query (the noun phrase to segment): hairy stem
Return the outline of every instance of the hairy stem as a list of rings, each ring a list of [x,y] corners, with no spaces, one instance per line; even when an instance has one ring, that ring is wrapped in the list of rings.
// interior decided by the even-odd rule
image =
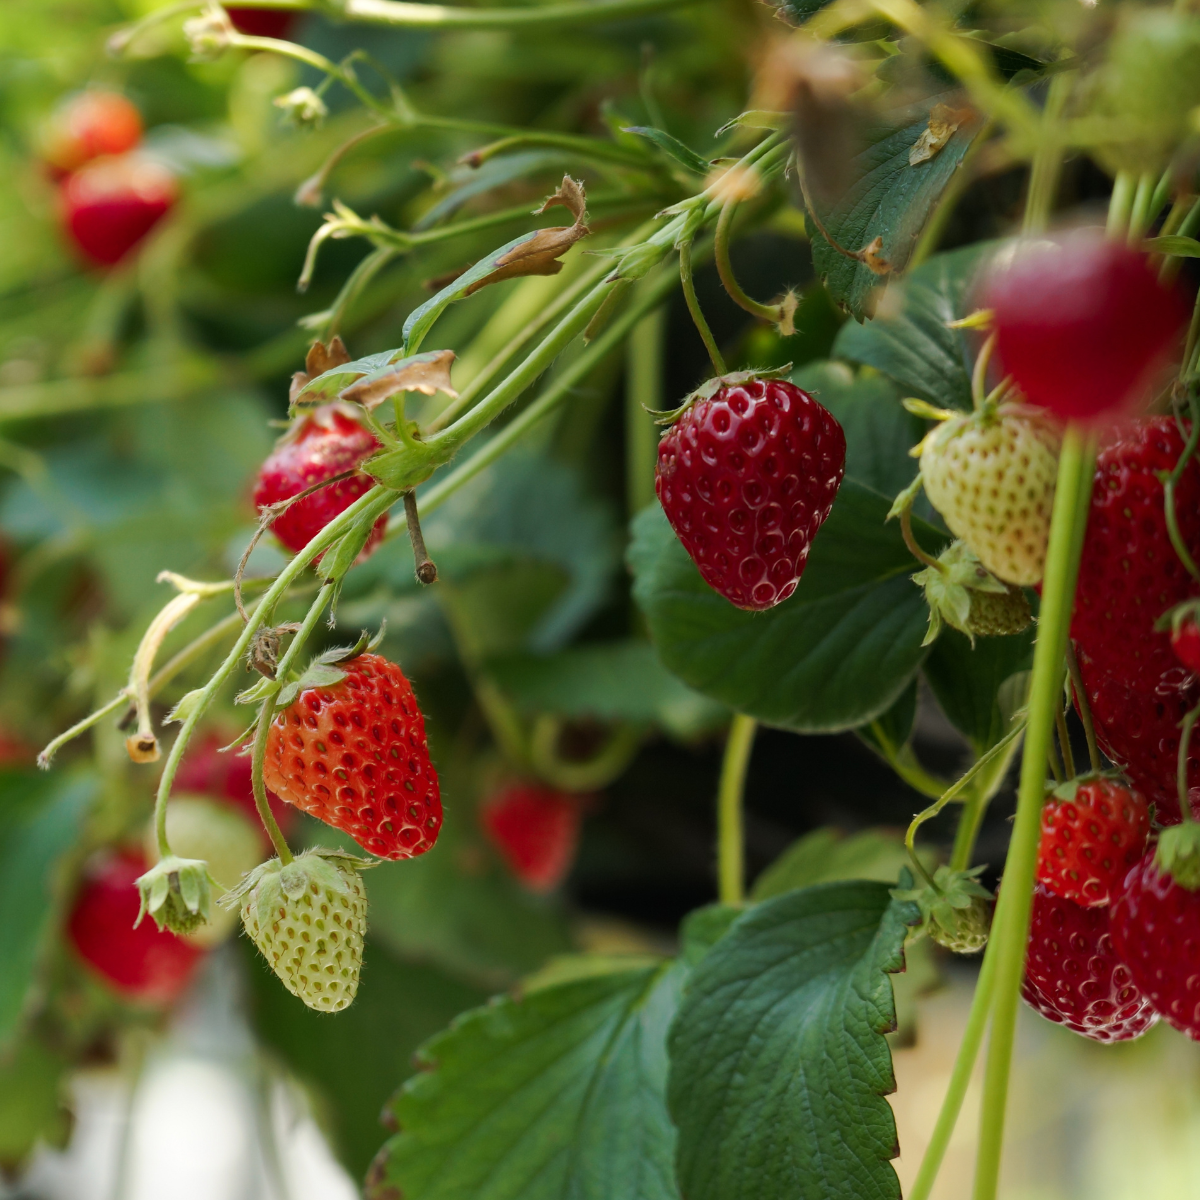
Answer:
[[[757,724],[754,718],[735,713],[729,728],[719,783],[717,807],[718,831],[718,894],[721,904],[742,905],[745,896],[743,808],[744,786]]]
[[[996,986],[984,1094],[973,1200],[996,1200],[1009,1077],[1030,915],[1047,757],[1051,748],[1056,711],[1061,703],[1061,679],[1081,549],[1091,495],[1095,443],[1073,424],[1065,432],[1059,466],[1033,665],[1025,747],[1015,820],[1004,875],[1005,884],[997,910],[993,936],[997,943]]]

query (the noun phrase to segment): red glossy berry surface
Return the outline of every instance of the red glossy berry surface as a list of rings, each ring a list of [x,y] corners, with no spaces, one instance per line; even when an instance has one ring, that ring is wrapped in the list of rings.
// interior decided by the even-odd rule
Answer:
[[[813,540],[832,507],[844,473],[846,440],[839,424],[813,397],[789,382],[756,380],[724,387],[689,407],[664,435],[658,449],[656,492],[667,518],[708,585],[740,608],[762,610],[782,602],[794,592],[805,566]]]
[[[985,284],[983,304],[993,310],[997,354],[1005,372],[1012,375],[1027,399],[1064,419],[1086,419],[1113,413],[1141,401],[1149,377],[1173,349],[1188,312],[1176,289],[1160,284],[1144,255],[1095,231],[1078,231],[1049,242],[1041,240],[1019,248],[1006,266],[993,272]]]
[[[135,928],[140,902],[136,881],[149,867],[141,853],[127,850],[109,855],[91,865],[76,896],[67,924],[68,936],[81,958],[114,988],[131,1000],[152,1004],[167,1004],[178,998],[190,982],[204,952],[194,944],[171,933],[159,930],[152,919],[146,918]]]
[[[486,801],[480,811],[480,820],[487,835],[521,883],[535,892],[549,892],[563,880],[573,863],[578,843],[582,812],[581,799],[550,788],[528,784],[515,784],[504,789]]]
[[[1172,648],[1177,658],[1192,672],[1200,674],[1200,624],[1195,619],[1189,618],[1181,622],[1178,629],[1173,632],[1171,638]]]
[[[1130,968],[1118,955],[1110,930],[1109,908],[1084,907],[1058,896],[1040,883],[1035,886],[1022,994],[1027,1003],[1043,1016],[1089,1038],[1104,1042],[1123,1041],[1138,1037],[1157,1022],[1157,1014],[1137,986]]]
[[[1052,797],[1043,806],[1036,878],[1059,896],[1085,906],[1107,905],[1128,871],[1143,855],[1150,829],[1149,807],[1143,796],[1113,780],[1099,779],[1080,784],[1072,799]]]
[[[286,39],[292,31],[296,14],[286,10],[239,6],[226,6],[226,11],[236,29],[247,35],[282,39]]]
[[[75,244],[89,260],[98,265],[113,265],[126,256],[169,211],[177,199],[178,189],[174,176],[164,167],[146,160],[128,155],[97,159],[74,174],[63,184],[62,199],[66,229]]]
[[[268,735],[264,777],[265,784],[287,802],[353,837],[363,848],[384,859],[405,859],[421,854],[433,847],[443,822],[439,783],[429,756],[423,718],[410,684],[399,667],[378,654],[366,653],[339,665],[346,677],[336,684],[303,690],[294,702],[276,716]]]
[[[1111,908],[1112,937],[1117,951],[1128,964],[1135,982],[1164,1020],[1191,1037],[1200,1041],[1200,892],[1189,891],[1155,868],[1153,849],[1126,876],[1122,891]]]
[[[1159,820],[1178,820],[1176,779],[1179,721],[1200,698],[1200,682],[1175,656],[1168,631],[1154,628],[1165,611],[1200,592],[1182,565],[1168,537],[1160,472],[1173,470],[1185,445],[1172,417],[1135,422],[1099,454],[1071,629],[1101,746],[1125,771],[1134,787],[1155,805]],[[1200,552],[1200,464],[1194,461],[1187,466],[1176,492],[1176,511],[1182,538],[1194,556]],[[1188,777],[1192,789],[1200,787],[1200,742],[1193,743]]]
[[[105,155],[121,155],[136,147],[141,140],[143,129],[140,113],[133,103],[119,93],[100,89],[89,89],[65,100],[51,117],[43,139],[42,157],[54,174],[61,175],[74,171],[90,160]]]
[[[224,739],[214,733],[197,740],[187,751],[175,777],[174,788],[175,793],[193,793],[225,801],[244,812],[262,832],[264,840],[268,839],[259,819],[253,793],[251,759],[235,750],[221,752],[221,746],[233,740],[232,735]],[[268,789],[268,802],[273,815],[285,834],[294,823],[295,810]]]
[[[290,498],[314,484],[350,470],[381,448],[373,434],[336,406],[323,406],[298,418],[260,468],[252,502],[259,508]],[[319,491],[289,507],[272,525],[273,532],[288,549],[299,552],[325,526],[373,486],[374,480],[361,472]],[[386,514],[376,524],[360,557],[366,557],[381,541],[387,522]]]

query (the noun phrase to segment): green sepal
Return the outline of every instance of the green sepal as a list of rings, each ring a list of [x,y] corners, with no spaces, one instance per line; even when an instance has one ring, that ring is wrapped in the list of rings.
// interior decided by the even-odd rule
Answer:
[[[136,880],[141,900],[135,929],[148,913],[160,930],[167,929],[177,934],[187,934],[208,923],[211,910],[213,880],[204,861],[169,855]]]
[[[190,716],[204,695],[204,689],[193,689],[184,695],[172,708],[165,719],[167,723],[183,722]]]
[[[920,398],[908,397],[901,401],[903,407],[910,413],[923,419],[940,422],[965,415],[961,411],[938,407]]]
[[[239,693],[235,698],[235,704],[250,705],[258,704],[270,697],[278,694],[282,686],[281,681],[263,676],[255,684]]]
[[[1182,887],[1190,891],[1200,890],[1200,823],[1191,821],[1164,829],[1160,834],[1155,854],[1155,865],[1159,871],[1168,874]]]
[[[990,924],[993,896],[977,881],[984,868],[980,866],[967,871],[954,871],[947,865],[938,867],[933,877],[933,884],[920,887],[892,889],[891,895],[897,900],[917,903],[923,919],[922,930],[939,944],[958,953],[973,953],[983,948],[987,940]]]
[[[702,384],[685,398],[681,405],[674,409],[654,413],[657,425],[673,425],[688,409],[697,403],[709,399],[723,388],[737,386],[752,381],[787,379],[793,371],[793,364],[789,362],[781,367],[766,369],[740,371],[714,377]]]
[[[386,630],[386,622],[382,622],[377,633],[373,636],[366,630],[362,630],[358,639],[351,647],[332,647],[313,657],[299,677],[282,685],[276,697],[276,708],[287,708],[302,691],[312,688],[332,686],[342,681],[346,674],[340,666],[375,648],[382,640]]]
[[[923,645],[931,644],[939,633],[943,621],[968,636],[973,648],[976,635],[997,636],[1021,632],[1032,621],[1032,612],[1022,590],[998,579],[984,568],[967,544],[960,540],[953,543],[938,558],[938,567],[928,567],[912,576],[913,582],[922,587],[930,610],[930,625]],[[1000,598],[986,601],[984,597]]]

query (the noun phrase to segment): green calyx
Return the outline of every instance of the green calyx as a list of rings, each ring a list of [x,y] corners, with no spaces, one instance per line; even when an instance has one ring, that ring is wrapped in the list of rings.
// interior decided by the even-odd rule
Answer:
[[[794,366],[789,363],[777,368],[733,372],[716,376],[706,381],[686,397],[680,405],[673,409],[654,413],[657,424],[668,426],[674,424],[686,411],[699,402],[709,399],[722,389],[760,380],[775,380],[789,378]]]
[[[965,542],[958,540],[940,555],[936,564],[913,575],[913,581],[923,587],[930,612],[929,626],[923,645],[931,644],[939,634],[944,623],[966,634],[974,644],[975,636],[1002,636],[1022,632],[1032,620],[1031,608],[1021,588],[1004,583],[984,568],[978,558]]]
[[[141,904],[135,927],[149,914],[160,930],[167,929],[177,934],[188,934],[209,923],[211,909],[213,880],[204,861],[168,855],[137,880]]]
[[[990,929],[993,897],[976,879],[984,867],[979,867],[966,871],[956,871],[944,864],[935,871],[932,884],[910,889],[893,889],[892,894],[896,900],[916,902],[923,917],[922,930],[939,944],[955,952],[964,954],[977,952],[985,946]]]
[[[1155,854],[1155,865],[1160,872],[1168,874],[1182,887],[1190,891],[1200,890],[1200,823],[1189,821],[1183,824],[1164,829],[1160,835]]]

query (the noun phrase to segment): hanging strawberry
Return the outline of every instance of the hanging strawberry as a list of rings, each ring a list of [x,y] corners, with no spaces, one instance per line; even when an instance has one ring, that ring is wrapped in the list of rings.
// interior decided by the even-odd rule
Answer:
[[[104,266],[114,265],[132,251],[174,205],[178,197],[178,186],[172,173],[158,163],[133,155],[96,159],[72,175],[63,185],[62,201],[67,232],[80,251],[93,263]]]

